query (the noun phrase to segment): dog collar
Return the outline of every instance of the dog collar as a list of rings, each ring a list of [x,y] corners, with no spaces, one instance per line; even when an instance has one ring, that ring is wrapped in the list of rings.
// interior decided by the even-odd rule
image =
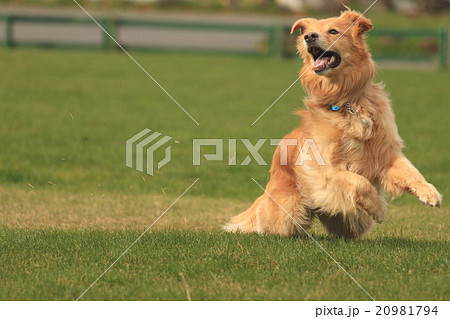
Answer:
[[[360,115],[359,112],[357,112],[354,110],[349,102],[346,102],[342,107],[338,105],[334,104],[332,104],[330,105],[330,109],[333,111],[338,111],[342,108],[347,110],[350,114],[360,118],[361,122],[366,126],[370,126],[370,122],[365,118]]]
[[[330,105],[331,109],[334,111],[336,111],[340,109],[340,106],[335,105],[331,104],[333,105]]]
[[[351,109],[350,103],[348,102],[346,103],[345,103],[342,107],[336,104],[332,104],[330,105],[330,109],[333,111],[337,111],[341,109],[341,108],[350,109]]]

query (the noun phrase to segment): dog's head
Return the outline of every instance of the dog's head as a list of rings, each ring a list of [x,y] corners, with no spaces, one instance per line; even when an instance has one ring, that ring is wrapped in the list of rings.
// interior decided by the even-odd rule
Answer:
[[[360,66],[364,65],[364,61],[371,58],[365,43],[365,33],[371,29],[372,25],[370,20],[365,18],[358,13],[353,11],[345,11],[338,17],[320,20],[312,18],[306,18],[296,21],[292,27],[291,34],[300,29],[300,35],[298,39],[297,48],[303,59],[306,67],[312,65],[311,71],[318,75],[330,77],[334,74],[345,73],[350,68],[354,69]]]

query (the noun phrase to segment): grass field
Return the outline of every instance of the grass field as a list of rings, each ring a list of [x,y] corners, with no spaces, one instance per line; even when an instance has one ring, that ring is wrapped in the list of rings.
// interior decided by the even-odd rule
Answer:
[[[227,161],[203,162],[201,166],[192,166],[192,138],[248,138],[254,143],[260,138],[281,138],[299,123],[292,111],[302,107],[303,92],[297,84],[255,126],[250,125],[269,104],[295,80],[300,64],[294,61],[200,55],[134,53],[136,58],[200,122],[199,127],[185,114],[127,57],[121,53],[24,50],[1,50],[0,107],[0,236],[0,300],[74,300],[197,178],[201,179],[85,296],[82,300],[184,300],[189,292],[192,300],[365,300],[369,298],[310,240],[260,236],[229,235],[219,229],[227,219],[246,208],[261,191],[251,178],[263,184],[268,180],[268,166],[257,166],[253,160],[248,166],[228,166]],[[362,241],[354,242],[326,237],[319,224],[313,225],[312,234],[376,300],[446,300],[450,299],[449,272],[449,210],[445,200],[450,194],[450,139],[446,121],[450,117],[448,89],[449,71],[381,70],[376,78],[385,82],[392,98],[400,133],[406,144],[405,153],[444,196],[444,206],[439,210],[427,208],[408,195],[393,201],[387,220]],[[171,162],[152,177],[125,166],[125,140],[146,127],[173,137]],[[266,143],[260,153],[269,164],[274,148]],[[238,164],[247,155],[238,143]]]

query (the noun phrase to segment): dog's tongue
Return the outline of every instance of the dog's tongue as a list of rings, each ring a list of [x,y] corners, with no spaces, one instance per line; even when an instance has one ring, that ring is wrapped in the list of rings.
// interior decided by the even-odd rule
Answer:
[[[323,57],[316,60],[313,65],[314,69],[320,69],[326,67],[327,63],[330,61],[330,57]]]

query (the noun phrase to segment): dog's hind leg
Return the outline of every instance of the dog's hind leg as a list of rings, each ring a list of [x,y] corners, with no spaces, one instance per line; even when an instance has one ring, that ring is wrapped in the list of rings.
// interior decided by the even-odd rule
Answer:
[[[301,205],[300,194],[296,189],[292,191],[277,189],[269,189],[255,201],[251,207],[242,213],[236,216],[227,224],[223,228],[228,231],[233,232],[269,234],[278,234],[282,236],[293,236],[304,235],[302,228],[306,230],[310,227],[312,220],[312,216],[310,212]]]
[[[231,232],[238,232],[249,233],[254,232],[261,233],[260,226],[259,217],[259,213],[261,209],[262,201],[264,201],[264,195],[262,195],[254,202],[250,208],[238,215],[232,218],[231,221],[222,227],[225,230]]]
[[[228,231],[235,232],[269,234],[278,234],[284,236],[295,236],[304,234],[302,228],[306,230],[310,227],[313,218],[310,210],[306,208],[307,204],[298,186],[294,166],[299,153],[298,144],[290,144],[289,141],[299,139],[301,133],[300,129],[296,129],[284,138],[280,143],[276,150],[272,161],[271,174],[271,178],[263,195],[258,198],[249,209],[236,216],[227,224],[223,228]]]
[[[362,211],[360,211],[357,213],[337,214],[331,215],[324,213],[318,213],[319,220],[321,221],[324,226],[326,230],[330,235],[338,237],[342,237],[355,240],[361,238],[368,233],[373,226],[374,222],[372,218],[366,213]]]

